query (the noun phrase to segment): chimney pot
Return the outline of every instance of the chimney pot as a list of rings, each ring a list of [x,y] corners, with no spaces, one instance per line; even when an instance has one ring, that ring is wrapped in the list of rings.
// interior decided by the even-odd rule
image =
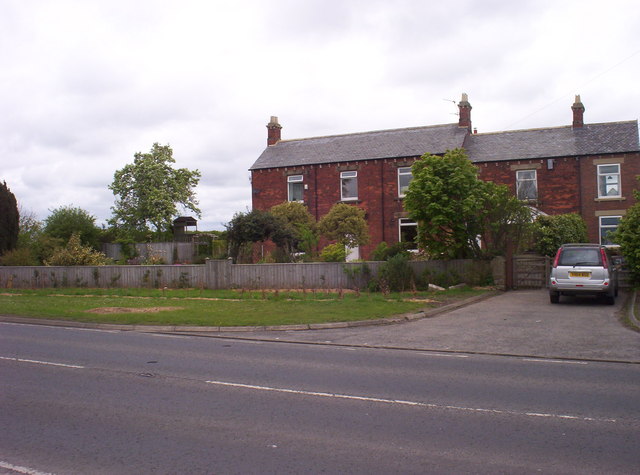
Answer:
[[[459,127],[467,128],[470,134],[472,130],[471,121],[471,115],[470,117],[472,107],[468,101],[468,96],[466,93],[462,93],[462,97],[460,103],[458,104],[459,110]]]
[[[266,126],[268,130],[267,145],[269,146],[274,145],[281,140],[281,132],[282,126],[279,124],[277,116],[271,116],[270,121]]]
[[[576,95],[574,103],[571,108],[573,113],[573,125],[572,123],[573,128],[580,128],[584,126],[584,121],[583,116],[585,108],[581,101],[580,95]]]

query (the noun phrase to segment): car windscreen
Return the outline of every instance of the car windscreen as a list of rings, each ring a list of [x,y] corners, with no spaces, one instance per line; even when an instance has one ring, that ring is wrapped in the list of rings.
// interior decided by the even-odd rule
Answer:
[[[577,265],[590,266],[602,266],[601,254],[600,250],[596,248],[566,248],[562,251],[558,265],[565,266],[573,266]]]

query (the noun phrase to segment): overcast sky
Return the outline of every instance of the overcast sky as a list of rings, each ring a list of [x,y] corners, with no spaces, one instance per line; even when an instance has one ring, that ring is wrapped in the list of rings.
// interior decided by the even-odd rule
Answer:
[[[108,187],[116,170],[133,161],[134,152],[148,152],[154,142],[172,146],[177,167],[201,170],[202,178],[196,190],[202,212],[199,230],[223,229],[234,213],[250,208],[249,168],[265,147],[269,117],[278,115],[286,139],[458,122],[456,104],[465,91],[473,108],[472,122],[479,132],[571,125],[574,94],[581,94],[587,123],[638,119],[640,107],[640,4],[635,0],[460,0],[453,2],[422,0],[226,0],[0,0],[0,181],[6,181],[22,209],[43,220],[56,208],[69,205],[81,207],[93,215],[100,226],[110,217],[115,198]]]

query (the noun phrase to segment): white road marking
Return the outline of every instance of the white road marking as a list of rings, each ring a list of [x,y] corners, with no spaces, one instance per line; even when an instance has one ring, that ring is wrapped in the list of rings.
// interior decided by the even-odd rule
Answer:
[[[469,358],[469,355],[457,354],[453,353],[449,354],[437,353],[431,353],[422,352],[418,353],[421,355],[428,356],[442,357],[459,358]]]
[[[533,417],[543,417],[592,422],[606,422],[615,423],[617,419],[587,417],[546,413],[523,412],[507,410],[478,408],[411,401],[381,398],[332,393],[299,390],[286,388],[280,388],[239,383],[212,380],[205,383],[215,385],[256,390],[276,392],[299,395],[331,398],[380,403],[420,407],[432,409],[444,409],[480,413],[486,413],[498,415],[509,415]]]
[[[79,369],[85,369],[85,366],[73,365],[59,363],[43,361],[18,358],[10,357],[4,357],[0,356],[0,360],[3,360],[20,362],[36,364],[55,366],[68,368]]]
[[[536,358],[522,358],[521,361],[536,362],[546,363],[567,364],[588,365],[589,363],[584,361],[580,361],[560,360],[540,359]]]
[[[20,473],[30,475],[54,475],[48,472],[43,472],[29,468],[20,466],[17,466],[6,462],[0,461],[0,468],[11,470]]]

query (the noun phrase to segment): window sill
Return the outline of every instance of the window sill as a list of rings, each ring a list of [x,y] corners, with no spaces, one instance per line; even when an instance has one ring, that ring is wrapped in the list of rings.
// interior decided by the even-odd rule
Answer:
[[[337,202],[339,203],[343,203],[348,204],[352,203],[357,204],[361,203],[362,201],[356,198],[357,199],[343,199]]]
[[[595,198],[594,201],[597,202],[616,201],[624,201],[627,199],[624,197],[616,196],[618,197],[603,197]]]

